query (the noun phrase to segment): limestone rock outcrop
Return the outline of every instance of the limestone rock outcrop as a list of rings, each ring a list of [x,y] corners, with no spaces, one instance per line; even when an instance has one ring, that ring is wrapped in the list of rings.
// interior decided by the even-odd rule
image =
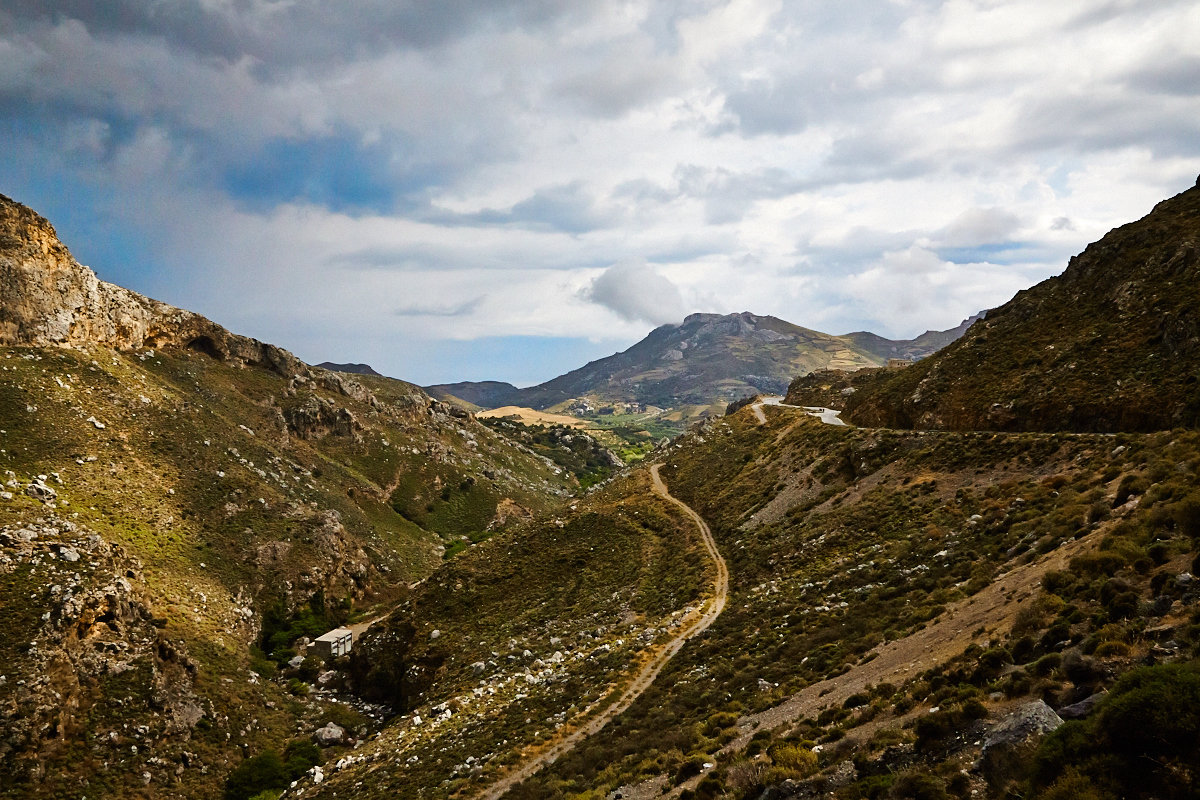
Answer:
[[[24,205],[0,194],[0,346],[76,346],[99,345],[121,349],[187,347],[229,363],[266,368],[285,376],[304,370],[302,362],[286,350],[252,339],[235,335],[206,318],[100,280],[92,270],[76,261],[48,221]]]

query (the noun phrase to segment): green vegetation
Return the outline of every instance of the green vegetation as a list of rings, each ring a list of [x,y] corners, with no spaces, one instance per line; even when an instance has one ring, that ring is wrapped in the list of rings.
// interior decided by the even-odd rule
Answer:
[[[1038,797],[1061,797],[1069,788],[1077,797],[1184,798],[1200,795],[1200,777],[1195,770],[1200,761],[1200,672],[1195,663],[1157,665],[1133,670],[1119,679],[1094,715],[1084,721],[1069,721],[1042,742],[1035,756],[1033,784]]]
[[[318,635],[344,618],[349,609],[393,604],[440,563],[444,531],[486,529],[505,498],[534,513],[557,507],[570,485],[548,465],[482,426],[430,408],[428,399],[400,381],[326,376],[317,371],[293,380],[264,369],[232,367],[199,352],[0,348],[0,482],[13,499],[0,499],[0,527],[38,526],[38,519],[70,521],[84,545],[92,533],[121,549],[122,558],[93,570],[91,552],[80,544],[80,562],[0,563],[0,603],[14,632],[0,646],[6,681],[0,683],[0,705],[15,703],[21,715],[49,702],[64,709],[58,729],[19,730],[0,754],[0,770],[10,777],[0,796],[123,796],[142,788],[143,771],[153,776],[149,792],[212,797],[244,753],[255,754],[286,740],[322,701],[300,685],[316,686],[314,669],[280,670],[296,637]],[[37,684],[43,658],[75,652],[55,609],[120,577],[147,609],[136,634],[149,640],[122,665],[125,629],[106,630],[102,657],[80,663],[77,679]],[[467,504],[457,497],[418,524],[397,513],[389,499],[412,476],[432,465],[459,487],[469,476],[478,483]],[[25,494],[25,486],[42,474],[58,496],[50,506]],[[163,697],[180,706],[183,729],[173,730]],[[32,781],[28,771],[36,751],[49,778]],[[104,674],[90,674],[109,660],[116,666]]]
[[[499,418],[482,419],[488,427],[528,447],[536,453],[550,460],[577,480],[581,489],[585,489],[608,478],[617,467],[609,450],[588,432],[560,425],[545,426],[537,425],[526,425],[516,421]]]
[[[256,800],[263,797],[274,798],[293,781],[301,777],[313,767],[320,764],[322,759],[320,750],[313,742],[293,741],[287,747],[282,757],[273,750],[269,749],[258,755],[246,759],[232,771],[226,780],[224,791],[224,800]]]

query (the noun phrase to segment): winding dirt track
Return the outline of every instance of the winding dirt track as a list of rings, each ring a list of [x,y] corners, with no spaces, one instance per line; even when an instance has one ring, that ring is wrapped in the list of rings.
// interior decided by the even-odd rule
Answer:
[[[553,738],[532,753],[530,757],[479,795],[480,800],[498,800],[514,787],[574,748],[581,741],[598,732],[610,721],[625,710],[650,687],[663,668],[688,640],[704,632],[719,616],[726,604],[729,585],[729,573],[726,563],[719,552],[709,527],[698,513],[670,494],[659,474],[660,465],[656,464],[649,468],[655,493],[679,507],[697,526],[705,548],[715,567],[716,573],[712,595],[702,607],[687,617],[674,637],[653,651],[618,698],[603,711],[578,727]]]

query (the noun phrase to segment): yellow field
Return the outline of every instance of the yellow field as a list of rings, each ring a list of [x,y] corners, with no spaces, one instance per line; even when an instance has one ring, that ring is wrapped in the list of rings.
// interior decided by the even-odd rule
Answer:
[[[530,408],[514,406],[505,406],[498,408],[476,413],[476,417],[485,418],[517,417],[523,424],[548,425],[563,425],[582,428],[588,427],[588,423],[575,417],[538,411]]]

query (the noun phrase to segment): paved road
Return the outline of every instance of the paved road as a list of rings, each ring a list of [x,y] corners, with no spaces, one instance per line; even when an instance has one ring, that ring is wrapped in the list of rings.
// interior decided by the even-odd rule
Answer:
[[[768,422],[761,408],[765,405],[802,409],[811,416],[819,418],[823,423],[836,426],[844,426],[848,425],[839,416],[841,412],[837,410],[820,407],[804,407],[787,404],[783,402],[783,398],[778,396],[767,396],[752,405],[751,409],[760,425],[764,425]]]
[[[650,687],[663,668],[688,640],[705,631],[717,618],[725,606],[728,597],[729,575],[726,563],[719,552],[709,527],[698,513],[670,494],[659,473],[660,465],[655,464],[649,468],[655,493],[681,509],[696,525],[707,553],[714,563],[716,574],[712,595],[702,607],[688,616],[675,636],[657,649],[642,665],[618,699],[598,715],[566,733],[558,735],[539,748],[526,760],[479,795],[480,800],[498,800],[514,787],[574,748],[581,741],[598,732],[610,721],[625,710]]]

